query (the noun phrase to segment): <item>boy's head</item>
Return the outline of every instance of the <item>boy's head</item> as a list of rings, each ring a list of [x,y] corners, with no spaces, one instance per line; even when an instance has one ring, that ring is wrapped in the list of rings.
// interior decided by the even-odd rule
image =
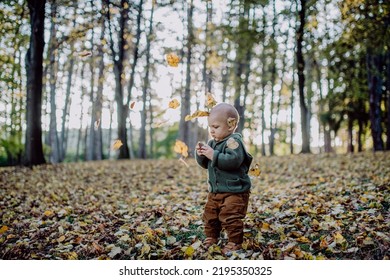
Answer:
[[[208,122],[210,134],[216,141],[220,141],[232,134],[235,130],[239,121],[239,115],[235,107],[229,104],[225,103],[219,103],[211,109],[208,119]]]

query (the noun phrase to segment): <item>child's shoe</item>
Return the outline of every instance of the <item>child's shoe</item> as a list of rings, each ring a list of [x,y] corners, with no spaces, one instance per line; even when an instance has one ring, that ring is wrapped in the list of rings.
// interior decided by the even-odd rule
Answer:
[[[203,246],[207,249],[213,245],[213,244],[217,244],[218,240],[216,238],[212,237],[206,237],[206,239],[204,241]]]
[[[232,242],[228,242],[222,250],[222,252],[225,256],[229,257],[231,256],[233,251],[240,250],[242,248],[241,245],[242,244],[237,244]]]

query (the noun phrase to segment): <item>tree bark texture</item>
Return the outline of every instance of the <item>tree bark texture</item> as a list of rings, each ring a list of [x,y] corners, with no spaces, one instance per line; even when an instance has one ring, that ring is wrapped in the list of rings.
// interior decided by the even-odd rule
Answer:
[[[45,8],[46,0],[28,0],[28,5],[30,12],[30,24],[31,28],[30,43],[26,58],[27,86],[27,95],[26,118],[27,125],[26,132],[25,150],[24,165],[29,166],[43,164],[46,162],[43,154],[42,135],[41,113],[42,105],[42,80],[43,68],[44,32],[44,28]]]
[[[304,28],[306,21],[306,0],[300,0],[301,8],[299,12],[299,28],[297,32],[297,52],[296,50],[297,63],[299,92],[299,96],[301,117],[302,146],[301,153],[310,153],[310,134],[309,129],[310,125],[309,120],[309,111],[305,101],[305,95],[304,91],[305,87],[305,76],[304,71],[305,67],[305,63],[302,51],[303,47]]]

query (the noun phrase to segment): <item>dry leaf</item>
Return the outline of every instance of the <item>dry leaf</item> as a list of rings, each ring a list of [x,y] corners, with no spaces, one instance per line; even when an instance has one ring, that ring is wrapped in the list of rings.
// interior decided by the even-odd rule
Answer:
[[[100,119],[96,121],[95,122],[94,126],[95,128],[96,131],[99,127],[100,125]]]
[[[112,146],[112,150],[117,150],[123,145],[122,141],[118,139],[119,140],[115,140]]]
[[[178,108],[180,106],[180,102],[176,99],[172,99],[169,103],[169,108],[174,109]]]
[[[204,117],[209,116],[209,112],[205,111],[202,111],[199,110],[195,111],[192,115],[188,115],[185,117],[185,121],[187,121],[200,117]]]
[[[134,101],[130,103],[129,107],[131,110],[135,108],[134,107],[136,103],[135,101]]]
[[[177,55],[173,53],[170,53],[166,55],[166,59],[169,66],[173,67],[177,67],[180,61],[179,55],[178,57]]]
[[[259,164],[256,163],[253,167],[251,167],[248,173],[248,175],[252,176],[256,176],[256,177],[260,176],[261,172],[260,167],[259,169]]]
[[[85,50],[79,53],[79,57],[87,57],[92,55],[92,52]]]
[[[174,149],[175,152],[182,155],[184,158],[188,157],[188,147],[185,143],[180,140],[176,140],[175,144]]]
[[[8,226],[5,226],[5,225],[1,227],[0,230],[0,234],[1,234],[5,233],[8,229]]]
[[[214,97],[211,93],[208,92],[206,95],[206,102],[205,107],[209,109],[213,108],[217,103]]]

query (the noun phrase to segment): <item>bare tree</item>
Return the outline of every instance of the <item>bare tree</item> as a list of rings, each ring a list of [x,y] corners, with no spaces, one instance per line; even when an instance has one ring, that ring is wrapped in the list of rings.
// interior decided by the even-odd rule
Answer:
[[[42,114],[41,110],[42,104],[42,82],[43,68],[42,64],[43,60],[44,38],[44,30],[45,8],[46,0],[28,0],[28,5],[30,12],[30,23],[31,31],[30,44],[26,57],[27,91],[26,122],[27,122],[26,134],[25,151],[24,164],[28,166],[43,164],[46,162],[43,154],[42,135],[42,129],[41,118]]]

